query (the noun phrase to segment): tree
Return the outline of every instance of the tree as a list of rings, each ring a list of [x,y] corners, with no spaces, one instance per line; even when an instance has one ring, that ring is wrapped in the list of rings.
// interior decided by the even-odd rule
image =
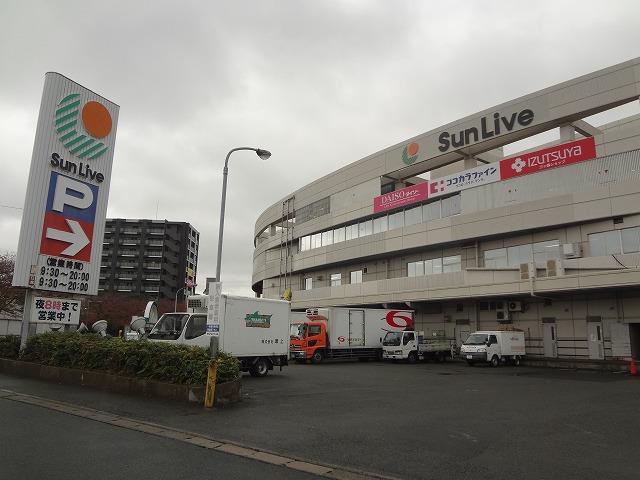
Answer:
[[[0,312],[12,316],[18,316],[22,311],[24,300],[24,290],[12,286],[12,281],[15,264],[15,255],[8,253],[0,254]]]

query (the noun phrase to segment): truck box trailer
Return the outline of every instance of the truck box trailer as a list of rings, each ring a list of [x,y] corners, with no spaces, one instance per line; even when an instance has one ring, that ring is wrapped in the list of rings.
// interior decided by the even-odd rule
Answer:
[[[525,343],[524,332],[519,330],[499,330],[497,331],[479,331],[472,333],[462,345],[460,349],[460,356],[470,365],[480,362],[484,363],[488,362],[495,367],[508,362],[519,365],[525,354]]]
[[[413,312],[408,310],[371,309],[355,308],[327,307],[329,308],[306,309],[306,321],[298,320],[291,324],[290,339],[290,346],[291,356],[297,360],[304,361],[309,360],[315,363],[319,363],[326,358],[337,358],[382,359],[382,340],[388,331],[401,331],[407,328],[413,328]]]
[[[290,312],[290,305],[287,301],[235,296],[223,294],[221,298],[219,317],[220,318],[218,348],[240,359],[242,371],[247,371],[253,376],[264,376],[275,366],[281,367],[288,364]],[[189,297],[187,302],[190,312],[164,314],[157,322],[148,336],[147,340],[197,346],[209,348],[211,337],[206,335],[208,295],[195,295]]]

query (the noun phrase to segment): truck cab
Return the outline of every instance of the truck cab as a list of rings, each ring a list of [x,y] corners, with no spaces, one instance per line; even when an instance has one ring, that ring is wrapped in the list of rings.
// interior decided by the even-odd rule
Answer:
[[[426,338],[423,331],[404,330],[404,331],[388,332],[385,336],[382,343],[383,347],[383,359],[400,360],[406,360],[410,363],[414,363],[419,360],[433,359],[440,362],[452,356],[452,346],[450,341],[442,337],[435,336],[432,338]]]
[[[323,357],[323,352],[328,348],[326,322],[310,320],[303,322],[295,322],[291,324],[290,331],[290,351],[291,357],[297,361],[304,361],[309,360],[313,363],[318,363],[322,361]]]

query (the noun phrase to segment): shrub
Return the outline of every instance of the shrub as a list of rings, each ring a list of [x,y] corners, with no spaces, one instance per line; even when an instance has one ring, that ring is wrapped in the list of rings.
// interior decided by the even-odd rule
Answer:
[[[30,337],[20,359],[53,366],[103,371],[120,375],[158,380],[181,384],[196,385],[205,385],[207,376],[207,369],[210,358],[208,350],[204,348],[147,341],[126,341],[121,338],[102,337],[95,334],[80,334],[76,332],[51,332]],[[241,377],[239,360],[221,351],[217,356],[218,364],[217,384]]]
[[[217,371],[217,379],[216,383],[222,383],[240,378],[240,362],[236,358],[225,352],[219,351],[216,358],[218,364]]]
[[[20,337],[12,335],[8,336],[0,337],[0,358],[6,358],[13,359],[18,358],[20,346]]]

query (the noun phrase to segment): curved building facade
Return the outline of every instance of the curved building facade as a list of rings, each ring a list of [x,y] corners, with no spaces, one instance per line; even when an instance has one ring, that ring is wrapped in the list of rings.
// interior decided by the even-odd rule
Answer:
[[[590,360],[624,359],[640,355],[640,114],[597,127],[583,119],[640,98],[640,58],[556,85],[460,119],[354,162],[303,187],[266,209],[256,221],[252,284],[255,293],[270,298],[291,297],[293,310],[324,306],[409,307],[416,311],[416,327],[428,334],[442,334],[461,343],[472,330],[511,327],[525,330],[527,355]],[[552,129],[559,129],[559,140],[505,157],[502,147]]]

